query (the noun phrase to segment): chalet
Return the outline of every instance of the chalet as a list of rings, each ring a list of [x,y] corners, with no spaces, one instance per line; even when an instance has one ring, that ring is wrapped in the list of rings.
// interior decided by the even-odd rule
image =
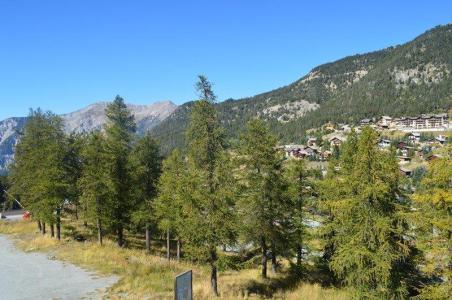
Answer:
[[[316,147],[317,145],[317,138],[313,137],[309,137],[311,138],[308,138],[307,143],[308,146],[312,146]]]
[[[316,148],[312,147],[308,147],[310,146],[306,147],[305,146],[304,151],[306,151],[306,154],[307,152],[309,156],[313,156],[317,154],[317,152],[318,152]]]
[[[330,158],[332,154],[332,152],[328,150],[321,152],[321,154],[320,154],[322,159],[324,160],[328,160],[329,156]]]
[[[378,126],[383,129],[388,129],[393,124],[392,122],[392,118],[388,116],[382,116],[380,121],[378,122]]]
[[[335,146],[339,146],[343,143],[342,139],[341,139],[337,137],[333,137],[329,139],[329,142],[331,147]]]
[[[411,142],[415,143],[419,143],[420,141],[420,133],[418,132],[412,132],[408,137]]]
[[[300,157],[300,151],[305,147],[302,145],[285,145],[280,148],[281,149],[284,151],[286,159],[287,158],[296,158]]]
[[[408,143],[406,143],[402,141],[403,142],[399,142],[397,145],[397,149],[402,150],[402,149],[406,149],[408,145],[406,144]]]

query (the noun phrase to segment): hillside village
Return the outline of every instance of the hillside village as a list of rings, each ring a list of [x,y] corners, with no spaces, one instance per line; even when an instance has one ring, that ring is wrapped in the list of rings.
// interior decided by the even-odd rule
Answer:
[[[400,173],[407,177],[412,177],[414,173],[421,172],[425,169],[426,163],[440,156],[436,150],[441,149],[445,145],[451,142],[452,126],[447,113],[439,114],[426,114],[414,117],[392,118],[388,116],[383,116],[379,119],[375,118],[361,120],[357,125],[343,124],[336,124],[328,123],[318,129],[309,130],[309,135],[303,144],[292,144],[282,145],[278,147],[287,159],[302,159],[312,162],[311,167],[320,169],[324,175],[327,171],[327,163],[330,159],[339,157],[341,144],[346,141],[348,135],[353,131],[359,134],[365,126],[369,126],[379,132],[381,138],[378,145],[381,150],[385,151],[389,151],[393,148],[396,152],[400,167]]]

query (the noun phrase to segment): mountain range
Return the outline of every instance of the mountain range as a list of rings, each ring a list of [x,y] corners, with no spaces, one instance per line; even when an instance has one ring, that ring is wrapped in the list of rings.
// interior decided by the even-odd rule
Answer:
[[[349,56],[334,62],[324,64],[314,68],[307,74],[289,85],[251,97],[236,100],[230,99],[216,104],[220,120],[228,137],[235,138],[250,118],[262,118],[269,122],[272,129],[282,142],[297,142],[304,138],[306,130],[318,127],[328,122],[354,123],[363,118],[376,117],[383,115],[398,116],[412,116],[428,113],[449,111],[452,107],[452,24],[434,27],[407,43],[368,53]],[[184,133],[188,123],[190,110],[194,102],[188,102],[178,106],[168,101],[147,105],[128,104],[136,118],[139,134],[149,130],[159,139],[163,154],[176,147],[184,147]],[[105,120],[104,110],[107,102],[99,102],[77,111],[62,116],[67,132],[82,132],[101,127]],[[13,156],[14,146],[26,121],[26,117],[10,118],[0,122],[0,170],[4,171]]]
[[[99,129],[106,123],[105,109],[107,106],[108,102],[98,102],[71,113],[61,115],[66,133],[74,132],[78,133],[91,131],[95,129]],[[148,105],[142,105],[126,104],[134,115],[137,126],[137,132],[141,134],[155,126],[174,112],[177,106],[168,100],[163,102],[158,102]],[[4,173],[12,159],[14,154],[14,147],[19,139],[21,131],[26,123],[27,117],[15,117],[0,121],[0,173]]]

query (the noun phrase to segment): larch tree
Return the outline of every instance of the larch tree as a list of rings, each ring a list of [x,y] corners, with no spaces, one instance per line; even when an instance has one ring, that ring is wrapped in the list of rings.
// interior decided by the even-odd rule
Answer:
[[[191,111],[189,125],[186,135],[188,154],[188,185],[189,192],[185,201],[187,214],[185,219],[184,234],[184,240],[187,244],[186,250],[190,254],[209,263],[211,270],[211,286],[213,294],[218,295],[218,287],[217,264],[218,258],[217,247],[226,244],[234,238],[234,216],[232,190],[234,186],[231,182],[233,178],[230,172],[226,174],[222,171],[228,166],[228,158],[224,148],[224,134],[219,122],[216,110],[214,105],[215,97],[210,83],[205,76],[200,75],[196,87],[201,100],[196,101]]]
[[[131,192],[131,188],[132,178],[129,159],[132,148],[133,135],[136,129],[136,125],[133,116],[120,96],[116,96],[115,100],[107,105],[106,112],[107,122],[105,127],[106,141],[106,148],[108,159],[107,161],[110,179],[113,185],[111,207],[112,214],[109,221],[117,236],[117,242],[120,247],[124,247],[124,228],[129,224],[131,213],[134,207],[134,203]]]
[[[67,192],[67,199],[70,204],[72,209],[70,213],[74,214],[76,219],[78,219],[79,209],[80,204],[79,202],[80,194],[81,192],[79,188],[78,181],[81,177],[82,167],[81,151],[84,144],[85,138],[84,134],[75,133],[71,133],[67,138],[67,149],[65,159],[65,164],[67,171],[67,178],[69,185]]]
[[[361,297],[404,298],[408,287],[406,272],[410,269],[412,246],[409,237],[409,227],[405,217],[409,210],[409,204],[400,187],[400,177],[398,165],[395,158],[395,154],[379,150],[377,146],[379,135],[367,126],[362,132],[356,143],[356,152],[349,164],[339,166],[348,172],[338,172],[338,180],[334,181],[334,186],[329,187],[330,192],[326,193],[330,198],[324,201],[333,217],[326,226],[335,232],[330,237],[334,246],[334,250],[329,261],[330,268],[343,283],[356,289]]]
[[[301,267],[301,264],[303,256],[303,243],[307,238],[307,232],[305,222],[305,212],[308,199],[312,193],[311,186],[308,181],[308,174],[304,160],[290,160],[286,169],[285,172],[286,179],[289,184],[288,193],[290,201],[291,207],[289,210],[290,239],[295,247],[296,257],[296,263],[297,267]]]
[[[272,270],[276,271],[277,263],[276,258],[279,246],[284,244],[287,233],[287,214],[290,202],[287,196],[287,184],[283,178],[282,157],[276,148],[276,138],[271,134],[269,129],[263,121],[256,119],[249,122],[246,129],[241,136],[239,152],[239,163],[242,173],[240,177],[243,192],[240,198],[239,207],[240,216],[243,221],[241,225],[245,238],[260,245],[262,257],[262,277],[267,278],[267,266],[268,250],[271,251]]]
[[[15,160],[11,168],[12,188],[11,192],[20,197],[26,209],[30,211],[36,219],[41,220],[44,224],[41,228],[45,234],[45,223],[50,224],[52,229],[55,223],[57,226],[57,237],[60,238],[59,230],[61,221],[60,214],[68,192],[69,186],[67,168],[65,165],[65,160],[67,148],[66,138],[64,134],[62,121],[59,117],[49,112],[44,113],[40,109],[31,112],[20,141],[17,146]]]
[[[155,221],[153,207],[153,203],[157,195],[157,185],[161,171],[162,159],[159,152],[159,147],[155,139],[151,136],[150,132],[148,132],[137,141],[131,154],[131,164],[134,188],[132,192],[137,204],[136,210],[133,215],[134,224],[135,223],[145,228],[146,246],[146,250],[150,252],[150,244],[151,228]]]
[[[101,132],[95,131],[88,135],[85,143],[81,151],[82,170],[81,175],[78,181],[78,186],[80,190],[80,201],[82,206],[86,208],[84,212],[84,218],[96,224],[97,231],[98,243],[102,246],[104,233],[110,223],[108,218],[112,215],[111,210],[111,197],[113,185],[109,176],[108,163],[108,155],[105,146],[105,139]]]
[[[153,207],[159,228],[167,233],[167,257],[169,260],[170,249],[169,245],[170,243],[169,238],[171,233],[177,238],[179,246],[177,255],[180,259],[180,237],[181,228],[184,224],[184,215],[183,208],[185,196],[185,192],[184,185],[187,179],[186,165],[182,153],[176,148],[163,162],[162,169],[162,173],[159,179],[158,186],[158,196],[155,202],[153,203]]]
[[[436,279],[436,283],[424,287],[421,291],[420,299],[446,299],[452,295],[452,263],[451,259],[452,239],[452,147],[449,145],[444,155],[431,161],[428,167],[426,176],[422,180],[420,186],[413,198],[416,211],[414,220],[415,222],[418,244],[424,255],[422,266],[424,272],[432,277]]]

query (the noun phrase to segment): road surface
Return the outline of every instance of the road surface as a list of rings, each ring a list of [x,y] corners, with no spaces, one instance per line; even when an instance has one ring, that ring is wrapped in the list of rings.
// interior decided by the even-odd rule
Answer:
[[[112,277],[95,277],[93,274],[71,264],[49,259],[46,254],[40,253],[25,253],[15,248],[11,240],[4,235],[0,235],[0,299],[17,300],[23,300],[60,299],[64,300],[81,299],[99,299],[100,290],[101,290],[115,283],[118,278]]]

